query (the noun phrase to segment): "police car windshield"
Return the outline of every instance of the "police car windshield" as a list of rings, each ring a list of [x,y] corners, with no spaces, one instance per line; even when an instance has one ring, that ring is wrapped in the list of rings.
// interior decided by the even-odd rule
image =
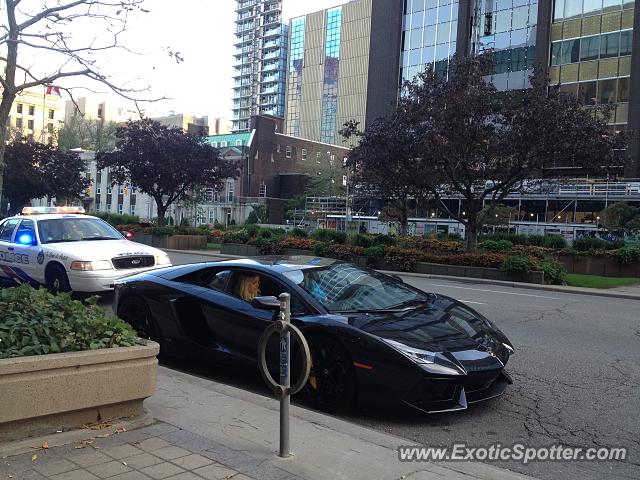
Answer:
[[[120,240],[123,238],[118,231],[102,220],[91,218],[72,217],[66,218],[58,218],[38,221],[38,225],[41,242],[43,244],[84,241],[91,240]]]

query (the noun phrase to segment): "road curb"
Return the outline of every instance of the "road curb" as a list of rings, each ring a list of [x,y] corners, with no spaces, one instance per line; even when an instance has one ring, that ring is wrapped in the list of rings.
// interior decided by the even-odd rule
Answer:
[[[469,283],[485,285],[492,285],[515,288],[564,293],[596,296],[634,300],[640,300],[640,294],[635,294],[579,287],[575,287],[555,285],[544,285],[520,282],[504,281],[487,279],[429,274],[421,274],[421,273],[380,270],[381,273],[398,275],[399,274],[410,277],[453,281],[461,283]],[[164,249],[165,252],[198,255],[228,259],[237,259],[246,257],[215,253],[208,251],[182,250]]]

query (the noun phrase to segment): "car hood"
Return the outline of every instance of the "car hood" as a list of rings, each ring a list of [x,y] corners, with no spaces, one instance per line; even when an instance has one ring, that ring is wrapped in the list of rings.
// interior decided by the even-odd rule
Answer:
[[[394,313],[359,314],[348,318],[351,326],[373,335],[398,342],[414,348],[435,352],[459,352],[471,350],[490,352],[505,352],[505,344],[512,349],[511,345],[503,333],[488,320],[476,311],[449,297],[432,294],[428,302],[404,312]]]
[[[44,244],[43,248],[67,255],[71,258],[82,260],[108,260],[115,257],[123,256],[146,255],[156,256],[165,254],[164,252],[155,248],[142,244],[123,239],[121,240],[102,240]]]

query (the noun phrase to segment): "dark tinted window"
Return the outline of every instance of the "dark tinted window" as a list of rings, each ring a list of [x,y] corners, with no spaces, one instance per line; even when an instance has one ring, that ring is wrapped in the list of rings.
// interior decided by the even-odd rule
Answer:
[[[192,284],[208,288],[224,291],[226,290],[227,282],[231,275],[231,270],[222,270],[218,267],[216,268],[206,268],[195,271],[176,279],[177,282]]]

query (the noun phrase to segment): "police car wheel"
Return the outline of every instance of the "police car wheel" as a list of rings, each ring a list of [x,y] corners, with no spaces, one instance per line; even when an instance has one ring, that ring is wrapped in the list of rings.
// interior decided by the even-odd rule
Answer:
[[[145,301],[138,297],[131,296],[124,299],[119,306],[118,311],[118,316],[131,325],[141,338],[147,338],[152,339],[156,338],[154,321],[150,311]]]
[[[66,272],[63,267],[56,265],[52,265],[47,269],[46,276],[46,283],[47,287],[51,292],[55,294],[63,292],[70,292],[71,288],[69,282]]]

